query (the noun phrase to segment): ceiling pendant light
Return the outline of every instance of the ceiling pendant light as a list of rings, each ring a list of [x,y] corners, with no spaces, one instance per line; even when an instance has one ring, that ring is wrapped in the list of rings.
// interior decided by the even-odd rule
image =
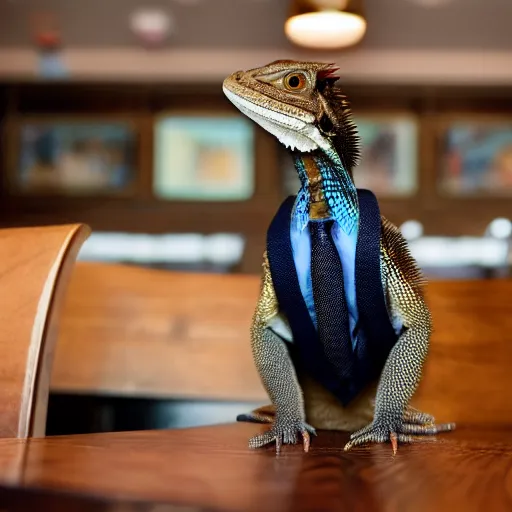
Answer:
[[[289,40],[298,45],[305,47],[317,49],[330,50],[351,46],[359,42],[365,34],[367,24],[363,15],[362,0],[292,0],[290,15],[285,24],[285,33]]]

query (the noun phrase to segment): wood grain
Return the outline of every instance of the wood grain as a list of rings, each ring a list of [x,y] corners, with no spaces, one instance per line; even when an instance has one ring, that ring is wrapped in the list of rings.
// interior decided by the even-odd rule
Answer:
[[[0,437],[21,437],[44,435],[51,366],[56,338],[56,331],[62,300],[78,250],[88,233],[88,228],[82,225],[62,226],[0,230],[0,350],[1,358],[0,383]]]
[[[266,401],[266,397],[253,363],[249,340],[249,327],[259,289],[259,278],[252,276],[200,274],[184,274],[116,265],[77,263],[63,312],[51,388],[56,391],[141,396]],[[428,295],[434,319],[435,330],[423,381],[413,402],[443,420],[469,424],[512,425],[512,403],[507,396],[512,383],[512,280],[497,281],[431,282]]]
[[[58,391],[109,393],[138,396],[257,400],[265,399],[265,394],[255,371],[248,339],[248,330],[258,291],[257,279],[253,276],[175,273],[136,267],[79,262],[74,272],[62,316],[51,389]]]
[[[428,288],[428,295],[434,321],[434,330],[429,357],[425,368],[423,380],[414,401],[416,405],[430,411],[441,421],[454,421],[463,424],[512,425],[512,404],[508,391],[512,386],[512,279],[462,282],[431,282]]]
[[[346,434],[322,431],[312,442],[311,451],[305,454],[299,446],[285,446],[281,455],[277,458],[273,448],[252,451],[247,448],[247,439],[265,427],[240,424],[183,430],[83,435],[30,440],[25,442],[0,441],[0,483],[5,483],[4,474],[12,458],[23,455],[24,467],[17,481],[10,480],[11,493],[19,496],[21,490],[53,493],[54,505],[59,493],[63,493],[62,500],[69,500],[69,494],[115,503],[171,503],[168,508],[132,507],[127,510],[236,511],[379,511],[450,512],[457,509],[467,512],[504,512],[512,508],[512,435],[510,431],[465,430],[440,436],[436,442],[402,446],[394,458],[389,444],[366,447],[343,453]],[[3,491],[3,502],[8,502],[9,489]]]

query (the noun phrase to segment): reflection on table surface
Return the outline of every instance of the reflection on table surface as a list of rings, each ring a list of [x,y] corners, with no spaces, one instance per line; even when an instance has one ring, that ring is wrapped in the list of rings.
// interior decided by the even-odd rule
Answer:
[[[24,441],[6,440],[0,441],[0,482],[12,488],[0,488],[3,506],[17,504],[7,510],[28,510],[21,505],[34,504],[34,493],[42,500],[32,509],[59,511],[58,504],[67,504],[70,510],[98,510],[99,504],[117,508],[104,508],[99,510],[234,511],[379,510],[449,511],[453,510],[499,512],[509,509],[511,488],[508,476],[512,457],[512,439],[510,431],[461,427],[459,431],[438,436],[438,441],[401,445],[394,458],[389,444],[375,445],[344,453],[343,447],[348,438],[345,433],[321,431],[312,441],[310,452],[305,454],[299,446],[285,446],[281,455],[276,457],[274,447],[253,451],[247,447],[248,438],[267,427],[251,424],[232,424],[220,426],[168,431],[155,431],[69,436]]]

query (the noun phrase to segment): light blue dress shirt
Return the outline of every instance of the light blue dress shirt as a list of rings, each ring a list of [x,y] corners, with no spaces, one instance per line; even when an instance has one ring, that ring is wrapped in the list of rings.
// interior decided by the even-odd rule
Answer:
[[[301,292],[315,327],[317,326],[313,295],[311,273],[311,242],[309,228],[307,224],[301,216],[301,212],[294,208],[292,215],[290,234],[293,255]],[[357,229],[353,230],[349,235],[344,232],[338,223],[334,221],[331,232],[334,243],[339,253],[343,269],[345,292],[349,316],[349,323],[353,347],[356,347],[357,336],[355,329],[358,322],[358,312],[356,298],[355,273],[355,262],[357,239]]]

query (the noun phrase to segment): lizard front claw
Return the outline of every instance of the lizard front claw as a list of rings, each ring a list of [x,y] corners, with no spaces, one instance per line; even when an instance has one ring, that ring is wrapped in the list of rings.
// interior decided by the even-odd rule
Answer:
[[[298,441],[298,434],[302,435],[304,451],[308,453],[310,445],[310,434],[316,435],[316,430],[310,425],[301,420],[289,422],[282,423],[277,420],[267,432],[252,437],[249,442],[249,447],[253,449],[262,447],[273,442],[276,444],[276,453],[279,454],[283,444],[296,444]]]
[[[407,423],[403,421],[394,422],[390,424],[375,419],[374,421],[362,429],[354,433],[350,437],[350,441],[345,445],[344,450],[347,451],[356,446],[371,443],[376,443],[391,442],[393,453],[395,455],[398,448],[398,443],[409,443],[414,442],[420,439],[425,440],[435,440],[435,438],[425,436],[433,436],[441,432],[447,432],[455,429],[455,423],[436,424],[432,423]],[[427,414],[425,417],[431,418]]]

